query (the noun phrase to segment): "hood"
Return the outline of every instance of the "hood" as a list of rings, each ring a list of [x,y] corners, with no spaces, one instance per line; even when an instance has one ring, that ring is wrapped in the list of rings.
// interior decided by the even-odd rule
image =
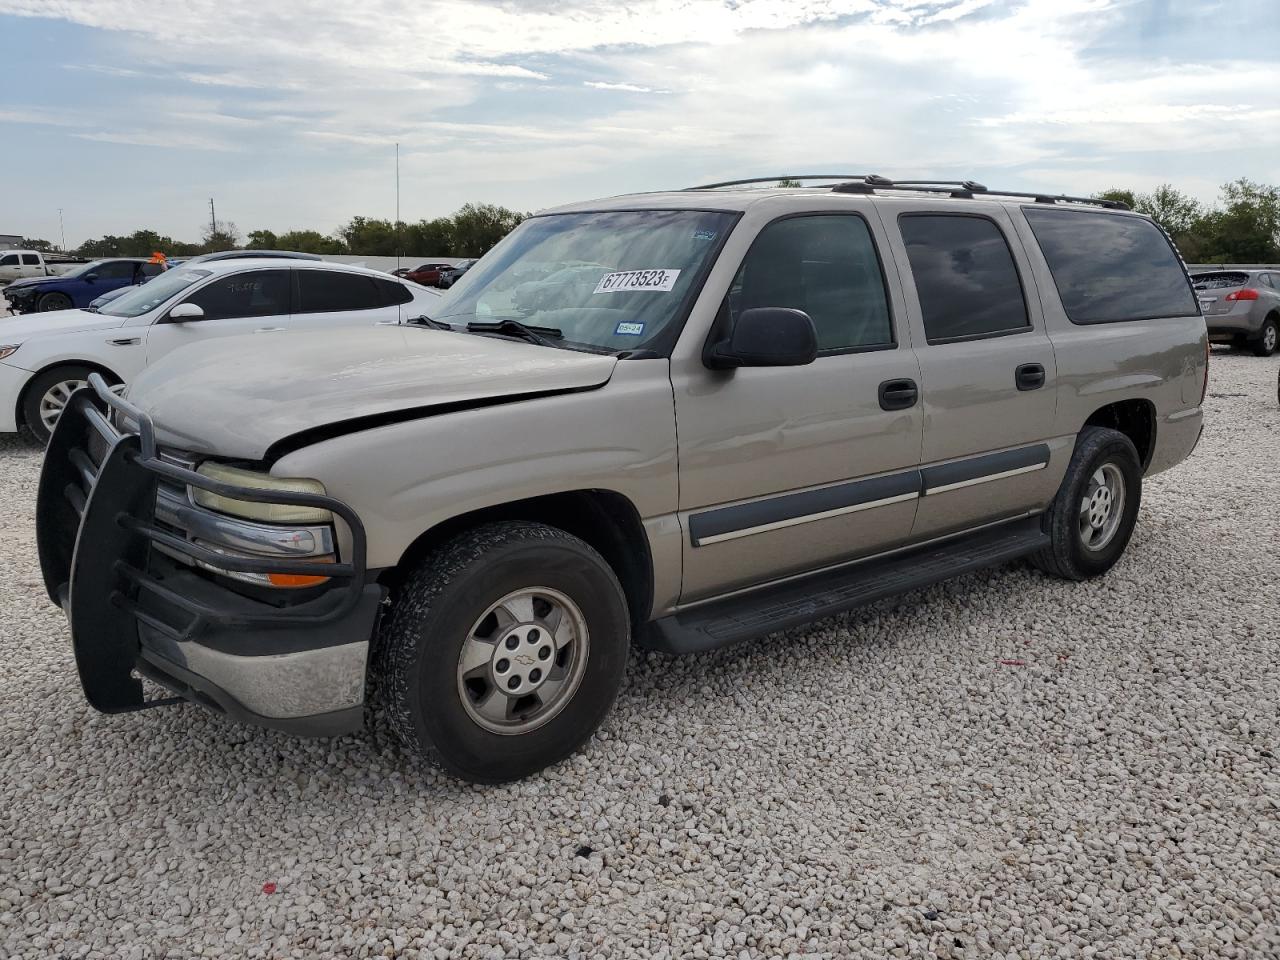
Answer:
[[[22,278],[12,281],[2,289],[9,291],[43,285],[63,279],[61,276],[39,276],[35,277]]]
[[[61,334],[79,333],[93,330],[118,328],[124,325],[125,318],[92,313],[81,309],[68,309],[0,318],[0,344],[22,343],[32,338]],[[21,366],[22,355],[19,351],[12,360]]]
[[[397,326],[379,326],[344,330],[237,336],[182,348],[146,370],[129,389],[128,399],[154,418],[160,442],[194,452],[254,460],[264,459],[272,446],[286,440],[299,446],[325,437],[468,406],[515,401],[549,393],[590,389],[607,383],[617,362],[616,358],[479,335]]]

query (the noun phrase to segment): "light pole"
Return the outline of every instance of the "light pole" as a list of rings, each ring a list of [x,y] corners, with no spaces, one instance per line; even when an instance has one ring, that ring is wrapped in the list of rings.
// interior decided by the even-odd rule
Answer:
[[[401,257],[402,251],[400,209],[400,183],[399,160],[399,142],[395,143],[395,173],[396,195],[395,227],[397,270],[401,269]]]
[[[66,253],[65,229],[63,218],[63,208],[58,208],[60,229],[61,243],[60,250],[64,253]]]

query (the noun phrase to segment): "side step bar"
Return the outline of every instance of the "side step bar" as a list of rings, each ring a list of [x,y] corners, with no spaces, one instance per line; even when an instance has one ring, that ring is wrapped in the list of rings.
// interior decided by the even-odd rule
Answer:
[[[654,621],[642,643],[648,648],[675,654],[703,652],[830,616],[960,575],[1021,558],[1049,545],[1049,536],[1040,529],[1040,517],[1030,517],[938,544],[846,566],[698,606]]]

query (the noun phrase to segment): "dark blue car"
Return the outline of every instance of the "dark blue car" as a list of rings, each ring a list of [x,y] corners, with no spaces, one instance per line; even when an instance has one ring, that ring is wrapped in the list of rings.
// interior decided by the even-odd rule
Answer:
[[[62,276],[40,277],[15,281],[3,289],[3,294],[12,310],[17,313],[42,312],[86,307],[95,299],[106,293],[121,287],[140,284],[164,271],[166,265],[141,258],[114,258],[93,261]]]

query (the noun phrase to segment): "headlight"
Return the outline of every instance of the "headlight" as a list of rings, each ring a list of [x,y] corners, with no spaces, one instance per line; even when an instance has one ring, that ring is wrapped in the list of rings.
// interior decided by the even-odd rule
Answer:
[[[331,512],[320,508],[272,503],[259,503],[230,498],[192,486],[193,501],[198,505],[221,513],[245,519],[276,523],[325,523],[333,521]],[[197,469],[197,473],[212,480],[257,490],[294,493],[325,494],[324,485],[315,479],[278,478],[262,473],[207,461]]]
[[[9,345],[0,345],[0,360],[6,359],[19,349],[20,344],[13,344]]]

